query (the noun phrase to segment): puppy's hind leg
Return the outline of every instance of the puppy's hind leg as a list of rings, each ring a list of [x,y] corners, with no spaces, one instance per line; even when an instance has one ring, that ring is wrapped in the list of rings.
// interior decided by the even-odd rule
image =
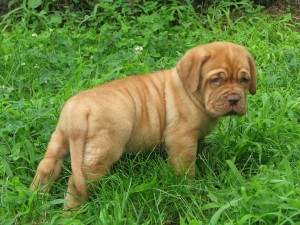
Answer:
[[[116,142],[110,141],[116,139],[115,137],[108,133],[105,132],[91,140],[86,144],[85,149],[84,155],[82,163],[82,172],[84,176],[84,181],[86,185],[85,191],[80,184],[78,174],[74,173],[73,167],[72,169],[73,173],[69,179],[67,193],[66,198],[68,201],[63,208],[66,210],[73,210],[84,201],[86,200],[89,194],[89,190],[97,183],[98,179],[104,177],[108,172],[112,165],[120,158],[123,153],[125,143]]]
[[[39,164],[37,170],[36,174],[31,184],[30,189],[33,190],[40,189],[41,192],[48,192],[51,188],[55,180],[57,180],[61,172],[62,165],[64,156],[68,154],[69,152],[68,140],[58,128],[57,128],[52,135],[49,143],[44,157]]]

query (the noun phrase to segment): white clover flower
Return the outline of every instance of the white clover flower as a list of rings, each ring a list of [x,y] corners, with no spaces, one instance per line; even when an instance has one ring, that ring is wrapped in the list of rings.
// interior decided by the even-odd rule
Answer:
[[[137,54],[141,54],[143,50],[143,47],[142,46],[139,46],[135,47],[135,53]]]
[[[90,58],[92,61],[94,57],[93,56],[92,54],[90,57]]]
[[[39,68],[40,68],[38,64],[35,64],[34,68],[38,69]]]
[[[25,66],[26,64],[27,63],[23,62],[22,61],[21,66]]]
[[[34,38],[36,38],[38,35],[35,33],[33,33],[32,36]]]
[[[143,47],[142,46],[138,46],[134,49],[137,51],[143,51]]]

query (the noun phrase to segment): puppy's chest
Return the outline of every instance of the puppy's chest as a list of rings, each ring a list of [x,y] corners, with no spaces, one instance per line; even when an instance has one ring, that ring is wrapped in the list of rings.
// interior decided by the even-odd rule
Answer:
[[[212,131],[216,126],[218,123],[218,119],[216,118],[206,117],[202,117],[202,119],[198,123],[199,137],[197,138],[202,139],[204,139],[208,134],[212,132]]]

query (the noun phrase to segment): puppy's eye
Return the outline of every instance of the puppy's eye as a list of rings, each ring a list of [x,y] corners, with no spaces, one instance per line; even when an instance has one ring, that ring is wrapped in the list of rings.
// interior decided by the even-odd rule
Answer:
[[[216,84],[217,84],[217,85],[221,83],[221,78],[220,77],[216,77],[212,79],[211,78],[211,83]]]
[[[244,76],[241,80],[241,83],[247,83],[248,81],[249,80],[245,77]]]

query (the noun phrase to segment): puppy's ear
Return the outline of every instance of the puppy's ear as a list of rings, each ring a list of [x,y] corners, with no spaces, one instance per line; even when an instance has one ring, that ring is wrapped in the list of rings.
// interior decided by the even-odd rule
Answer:
[[[256,83],[257,79],[256,68],[253,57],[249,54],[248,60],[249,60],[250,67],[251,79],[249,90],[249,91],[253,96],[256,92]]]
[[[178,63],[176,67],[177,71],[178,74],[184,84],[191,92],[195,92],[199,86],[200,80],[201,67],[202,67],[209,57],[208,53],[205,50],[198,47],[190,50],[186,53]]]

